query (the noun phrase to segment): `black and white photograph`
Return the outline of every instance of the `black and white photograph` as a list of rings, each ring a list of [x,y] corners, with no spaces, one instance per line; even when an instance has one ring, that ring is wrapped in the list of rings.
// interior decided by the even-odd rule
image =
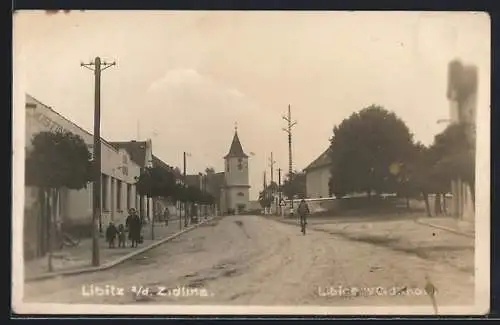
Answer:
[[[485,315],[490,309],[490,16],[483,12],[351,11],[174,11],[20,10],[13,13],[13,180],[12,309],[17,314],[130,315]]]

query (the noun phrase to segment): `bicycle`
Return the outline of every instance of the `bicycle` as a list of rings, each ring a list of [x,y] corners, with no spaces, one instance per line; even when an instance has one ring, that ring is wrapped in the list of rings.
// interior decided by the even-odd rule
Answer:
[[[64,231],[61,235],[60,247],[61,249],[64,247],[78,247],[80,243],[80,239],[77,239],[65,232]]]

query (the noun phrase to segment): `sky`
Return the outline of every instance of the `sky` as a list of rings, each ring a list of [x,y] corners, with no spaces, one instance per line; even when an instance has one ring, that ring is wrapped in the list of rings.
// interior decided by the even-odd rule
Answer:
[[[490,109],[490,20],[486,13],[448,12],[273,12],[139,11],[75,11],[50,15],[42,11],[18,11],[14,16],[14,70],[21,80],[24,91],[89,131],[93,130],[94,83],[92,72],[80,66],[80,62],[89,63],[97,56],[116,65],[102,72],[101,97],[101,134],[107,141],[122,141],[152,139],[154,154],[170,165],[182,167],[183,152],[188,152],[187,173],[197,173],[209,166],[223,172],[223,157],[229,150],[236,123],[243,148],[250,157],[251,198],[255,199],[261,187],[264,170],[270,180],[269,159],[272,151],[276,168],[288,169],[288,141],[283,116],[291,105],[292,119],[298,121],[293,130],[293,169],[302,170],[328,147],[333,127],[352,114],[372,104],[376,104],[396,113],[408,126],[417,141],[428,144],[447,126],[436,121],[449,118],[449,104],[446,97],[448,63],[454,59],[477,66],[479,72],[478,109]]]

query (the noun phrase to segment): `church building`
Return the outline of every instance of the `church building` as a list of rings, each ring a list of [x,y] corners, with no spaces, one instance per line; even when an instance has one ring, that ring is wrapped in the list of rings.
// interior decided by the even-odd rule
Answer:
[[[249,174],[248,155],[244,153],[238,134],[236,127],[233,139],[228,154],[224,157],[225,163],[224,178],[224,182],[221,190],[220,205],[222,213],[233,214],[243,213],[249,209],[249,192],[250,188],[249,181]]]

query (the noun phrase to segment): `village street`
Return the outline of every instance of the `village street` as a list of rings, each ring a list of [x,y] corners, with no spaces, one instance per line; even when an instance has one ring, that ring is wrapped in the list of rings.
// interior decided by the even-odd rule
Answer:
[[[298,226],[270,219],[277,217],[247,216],[228,216],[211,222],[107,271],[26,283],[24,302],[47,302],[101,304],[176,304],[275,305],[318,305],[322,306],[383,305],[428,305],[432,314],[430,299],[424,292],[426,274],[438,289],[437,305],[472,305],[474,297],[473,238],[468,238],[430,228],[407,220],[376,222],[361,226],[311,224],[305,237],[300,232]],[[461,264],[448,260],[452,251]],[[423,245],[427,254],[418,249]],[[189,288],[199,288],[196,292]]]

